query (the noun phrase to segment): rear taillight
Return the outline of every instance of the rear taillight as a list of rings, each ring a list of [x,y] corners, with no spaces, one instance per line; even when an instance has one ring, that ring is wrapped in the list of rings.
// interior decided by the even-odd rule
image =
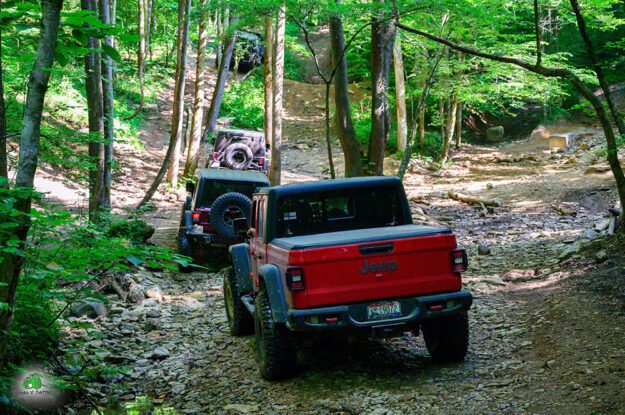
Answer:
[[[286,278],[287,286],[290,291],[301,291],[305,289],[304,272],[302,268],[297,267],[287,268],[286,274]]]
[[[457,273],[466,272],[468,265],[468,258],[466,250],[462,249],[456,249],[451,252],[452,270],[453,272]]]
[[[219,153],[217,152],[213,152],[213,160],[218,160],[219,156]]]
[[[263,166],[265,163],[265,157],[259,157],[259,165]]]
[[[199,212],[196,212],[192,213],[192,223],[198,223],[200,222],[200,218],[201,214]]]

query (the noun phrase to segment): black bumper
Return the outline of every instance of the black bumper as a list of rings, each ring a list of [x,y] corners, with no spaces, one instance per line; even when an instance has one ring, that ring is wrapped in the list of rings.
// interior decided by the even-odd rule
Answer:
[[[238,239],[225,238],[220,235],[212,233],[206,233],[198,234],[200,233],[187,232],[186,234],[187,238],[195,244],[200,246],[221,247],[228,247],[231,245],[242,242]]]
[[[397,301],[400,305],[400,315],[384,319],[369,319],[367,308],[372,302],[354,304],[302,310],[292,309],[287,312],[288,326],[291,330],[302,331],[319,331],[341,329],[358,331],[367,330],[386,332],[391,335],[396,332],[399,334],[405,330],[415,328],[421,321],[456,314],[470,308],[473,300],[472,294],[466,290],[457,292],[414,297],[385,300],[383,301]]]

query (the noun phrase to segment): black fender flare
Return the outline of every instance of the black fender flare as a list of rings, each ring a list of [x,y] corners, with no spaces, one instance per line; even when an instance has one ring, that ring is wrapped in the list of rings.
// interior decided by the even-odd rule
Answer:
[[[266,264],[260,267],[259,276],[264,283],[270,303],[274,320],[276,323],[287,323],[287,307],[284,292],[284,287],[279,268],[275,265],[271,264]]]
[[[239,289],[242,294],[253,292],[253,283],[250,278],[250,271],[249,246],[247,243],[239,243],[241,244],[236,244],[229,247],[229,251],[232,261],[233,267],[238,283]]]

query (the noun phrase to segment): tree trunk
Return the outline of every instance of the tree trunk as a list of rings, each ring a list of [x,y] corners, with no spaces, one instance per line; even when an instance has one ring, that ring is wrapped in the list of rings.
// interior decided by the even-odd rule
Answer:
[[[456,125],[455,129],[456,137],[456,141],[455,146],[458,151],[461,148],[462,140],[463,114],[463,106],[462,102],[458,102],[458,105],[456,117]]]
[[[220,64],[217,78],[207,117],[206,126],[203,135],[203,141],[207,141],[209,137],[214,133],[222,102],[229,70],[229,63],[232,57],[236,40],[236,35],[234,30],[232,30],[228,38],[225,50],[223,52]],[[231,22],[231,26],[235,25],[237,20],[237,16],[233,16]]]
[[[587,30],[585,20],[581,12],[579,4],[577,0],[570,0],[570,3],[576,16],[578,29],[583,40],[592,66],[603,92],[604,96],[621,136],[625,136],[625,123],[616,106],[612,97],[609,85],[606,81],[604,71],[597,58],[595,50]]]
[[[104,143],[103,204],[103,208],[110,211],[111,207],[111,197],[112,167],[114,156],[114,151],[113,146],[115,138],[114,129],[114,91],[113,87],[114,71],[114,63],[111,57],[104,53],[101,60],[102,70],[103,110],[104,120]],[[115,13],[115,9],[116,1],[113,2],[113,8],[109,5],[109,0],[99,0],[99,9],[100,19],[103,24],[115,24],[112,17]],[[108,35],[104,37],[104,43],[112,48],[114,44],[113,36]]]
[[[145,48],[146,60],[149,55],[150,61],[152,57],[151,32],[152,30],[153,16],[154,16],[153,11],[153,0],[147,0],[147,5],[146,28],[146,43]]]
[[[281,184],[281,145],[282,137],[283,87],[284,65],[285,29],[286,20],[285,11],[286,3],[282,3],[278,12],[276,26],[273,66],[273,115],[272,134],[274,143],[271,149],[271,162],[269,174],[270,184],[277,185]]]
[[[331,80],[325,82],[325,134],[327,149],[329,168],[331,180],[336,178],[331,142],[330,119],[330,98]]]
[[[15,183],[15,187],[33,190],[34,178],[38,161],[40,130],[45,97],[51,72],[49,68],[53,67],[60,17],[63,0],[41,0],[42,12],[40,36],[34,64],[30,74],[26,99],[24,106],[24,113],[19,145],[19,161]],[[7,336],[12,320],[15,295],[22,264],[22,257],[15,254],[2,253],[0,257],[0,302],[7,305],[0,308],[0,369],[6,366],[6,354]],[[29,216],[32,202],[31,194],[26,195],[22,193],[17,199],[15,206],[23,214],[20,225],[15,231],[15,235],[23,244],[26,239],[30,226]]]
[[[138,8],[138,30],[139,40],[137,52],[137,73],[140,90],[140,101],[138,107],[132,115],[124,118],[124,120],[129,120],[137,116],[144,106],[144,79],[146,55],[146,16],[147,0],[137,0]]]
[[[149,202],[160,184],[168,169],[181,134],[184,89],[186,78],[186,50],[188,42],[189,25],[189,21],[188,17],[191,4],[191,0],[178,0],[177,51],[176,79],[174,91],[174,99],[171,131],[168,149],[161,166],[152,184],[137,207],[139,209]]]
[[[89,52],[84,57],[86,94],[88,111],[88,121],[90,137],[88,148],[89,159],[92,164],[90,168],[88,177],[89,199],[88,213],[90,221],[97,222],[104,202],[104,145],[102,141],[103,127],[103,102],[101,78],[101,58],[99,53],[100,45],[100,40],[88,35],[88,44]],[[81,0],[81,7],[83,11],[89,11],[97,15],[95,0]]]
[[[337,15],[330,16],[330,33],[333,62],[336,68],[334,87],[335,89],[335,113],[337,133],[344,155],[345,165],[345,177],[355,177],[363,175],[362,152],[361,144],[356,136],[352,120],[348,85],[346,53],[343,53],[345,47],[344,32],[341,18]]]
[[[438,107],[439,111],[440,125],[440,129],[441,141],[445,140],[446,135],[445,124],[445,106],[443,98],[439,98]]]
[[[222,37],[223,33],[222,26],[222,16],[221,11],[218,6],[216,13],[216,34],[215,57],[215,67],[218,68],[220,67],[222,51]]]
[[[0,30],[0,178],[8,178],[8,169],[7,146],[7,128],[6,111],[4,95],[3,72],[2,49],[2,34]]]
[[[272,80],[273,76],[272,72],[273,68],[273,54],[274,28],[272,18],[269,16],[265,16],[265,45],[264,68],[264,130],[266,142],[272,149],[273,145],[273,89]]]
[[[396,94],[397,126],[397,149],[402,152],[405,150],[408,131],[407,120],[406,100],[404,67],[403,63],[401,41],[400,37],[398,32],[395,41],[393,51]]]
[[[184,118],[184,100],[186,84],[186,76],[187,54],[189,39],[191,0],[187,0],[185,4],[182,33],[178,46],[175,93],[174,98],[170,141],[173,145],[174,149],[170,157],[171,161],[169,164],[167,172],[167,181],[173,188],[177,188],[178,173],[180,160]]]
[[[450,144],[454,136],[455,129],[456,125],[456,117],[457,113],[458,103],[456,96],[454,95],[451,100],[449,107],[449,111],[446,128],[446,135],[444,138],[443,149],[440,158],[440,163],[443,164],[447,161]]]
[[[188,146],[187,158],[184,170],[183,176],[192,178],[198,165],[200,144],[202,134],[203,116],[204,110],[206,59],[207,35],[209,12],[207,5],[207,0],[201,0],[200,5],[201,12],[198,26],[198,47],[196,67],[196,78],[194,94],[194,103],[190,128],[190,136]]]
[[[393,41],[395,30],[393,23],[389,20],[383,20],[381,16],[375,16],[371,28],[371,77],[372,99],[371,131],[368,152],[368,175],[382,175],[385,148],[390,132],[390,111],[388,103],[388,82],[393,49]],[[374,0],[383,4],[385,0]]]

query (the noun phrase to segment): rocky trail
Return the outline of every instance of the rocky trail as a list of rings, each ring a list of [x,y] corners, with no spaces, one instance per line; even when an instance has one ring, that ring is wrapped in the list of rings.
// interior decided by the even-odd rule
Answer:
[[[311,339],[303,343],[298,377],[277,384],[259,380],[251,338],[232,338],[228,333],[222,290],[223,264],[190,274],[142,269],[128,276],[138,284],[141,292],[134,302],[123,302],[113,295],[108,296],[107,314],[96,319],[90,329],[65,327],[60,351],[67,350],[80,339],[75,366],[88,365],[91,355],[98,355],[112,371],[105,371],[87,386],[87,393],[99,404],[112,408],[146,394],[156,406],[173,407],[179,414],[518,414],[625,414],[625,294],[622,282],[625,260],[622,250],[602,248],[610,218],[606,209],[615,205],[614,182],[597,155],[600,138],[597,131],[580,126],[568,126],[578,137],[569,149],[545,149],[540,139],[489,148],[468,145],[452,154],[453,164],[442,171],[431,171],[422,163],[413,162],[405,182],[415,222],[451,227],[469,253],[470,267],[463,281],[476,297],[470,313],[471,343],[467,361],[458,365],[433,365],[421,338],[408,333],[400,339],[352,342],[328,338]],[[323,135],[322,86],[287,82],[286,93],[284,176],[286,181],[309,180],[326,176],[320,167],[326,159]],[[155,198],[156,211],[145,214],[148,221],[158,228],[151,242],[163,247],[174,247],[182,195],[165,191]],[[155,174],[155,161],[165,150],[156,143],[166,132],[169,91],[164,91],[160,104],[142,136],[150,155],[134,165],[118,182],[148,170]],[[449,199],[449,190],[500,201],[503,206],[489,209]],[[118,192],[132,206],[146,183],[129,184]],[[66,413],[91,413],[88,401],[78,399]],[[338,143],[333,143],[339,172],[341,163]],[[396,164],[390,157],[387,164],[391,173]]]

